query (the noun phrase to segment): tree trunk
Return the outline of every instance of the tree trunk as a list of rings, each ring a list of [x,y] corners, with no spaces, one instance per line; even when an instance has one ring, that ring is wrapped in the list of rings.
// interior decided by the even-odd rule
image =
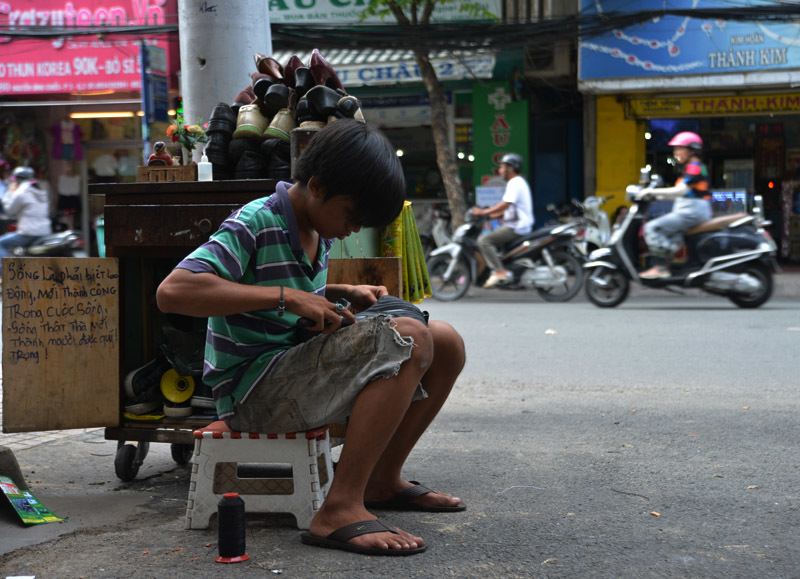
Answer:
[[[462,224],[466,210],[466,204],[459,176],[454,154],[449,142],[446,109],[446,101],[443,88],[430,61],[427,50],[414,50],[415,58],[430,100],[432,133],[436,150],[437,165],[440,171],[451,214],[453,230]]]

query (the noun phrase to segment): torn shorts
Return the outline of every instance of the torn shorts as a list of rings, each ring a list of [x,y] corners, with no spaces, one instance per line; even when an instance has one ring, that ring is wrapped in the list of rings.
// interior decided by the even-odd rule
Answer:
[[[390,316],[379,315],[340,329],[330,334],[321,334],[286,351],[271,370],[251,391],[243,401],[235,403],[235,412],[228,424],[233,430],[244,432],[279,433],[302,431],[332,423],[343,423],[350,414],[359,394],[372,381],[395,376],[403,363],[409,359],[414,344],[412,337],[400,337]],[[420,384],[413,399],[426,399],[427,395]]]

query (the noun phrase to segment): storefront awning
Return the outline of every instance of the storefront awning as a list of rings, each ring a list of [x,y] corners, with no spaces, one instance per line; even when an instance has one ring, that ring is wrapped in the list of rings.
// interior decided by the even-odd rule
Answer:
[[[408,50],[338,49],[321,50],[324,57],[335,70],[343,85],[347,87],[370,86],[381,86],[422,82],[412,51]],[[495,52],[469,52],[440,51],[428,53],[439,80],[443,82],[466,79],[492,79],[496,58]],[[296,55],[305,63],[309,63],[311,52],[275,51],[272,57],[284,65],[292,55]]]

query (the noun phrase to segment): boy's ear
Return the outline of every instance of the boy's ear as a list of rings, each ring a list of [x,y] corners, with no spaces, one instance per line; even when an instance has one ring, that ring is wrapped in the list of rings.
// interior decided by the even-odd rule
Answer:
[[[326,191],[324,186],[319,178],[313,175],[309,180],[307,184],[308,190],[313,197],[320,199],[324,199]]]

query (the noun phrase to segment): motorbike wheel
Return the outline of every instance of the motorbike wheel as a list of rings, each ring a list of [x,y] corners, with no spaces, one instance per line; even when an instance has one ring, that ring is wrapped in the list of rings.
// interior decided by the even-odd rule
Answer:
[[[553,251],[551,255],[554,265],[563,267],[566,271],[567,276],[565,281],[562,285],[554,286],[547,288],[537,288],[538,293],[545,301],[552,302],[565,302],[573,298],[580,291],[583,281],[584,274],[581,261],[570,252],[565,250]]]
[[[626,299],[630,289],[630,281],[623,273],[618,270],[602,267],[593,270],[586,280],[586,292],[587,296],[591,302],[600,307],[615,307],[621,303]],[[593,280],[604,282],[602,286]]]
[[[747,274],[759,280],[762,286],[761,290],[748,294],[730,294],[727,296],[731,302],[741,308],[756,308],[764,304],[771,297],[773,290],[773,278],[769,269],[761,263],[749,263],[738,269],[738,272]]]
[[[427,263],[433,297],[442,301],[454,301],[459,299],[465,295],[469,288],[471,283],[470,267],[468,261],[462,257],[457,261],[451,280],[445,280],[444,275],[451,263],[453,258],[448,254],[440,254],[430,258]]]

